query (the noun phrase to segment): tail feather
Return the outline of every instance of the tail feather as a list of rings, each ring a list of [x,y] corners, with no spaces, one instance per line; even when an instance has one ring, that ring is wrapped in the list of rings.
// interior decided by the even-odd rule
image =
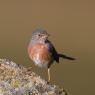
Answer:
[[[75,58],[69,57],[63,54],[58,54],[60,58],[61,57],[65,59],[71,60],[75,60]]]

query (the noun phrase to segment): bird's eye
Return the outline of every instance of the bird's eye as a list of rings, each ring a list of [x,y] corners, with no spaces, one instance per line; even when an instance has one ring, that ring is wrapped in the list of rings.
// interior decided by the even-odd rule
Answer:
[[[41,35],[42,34],[38,34],[39,38]]]

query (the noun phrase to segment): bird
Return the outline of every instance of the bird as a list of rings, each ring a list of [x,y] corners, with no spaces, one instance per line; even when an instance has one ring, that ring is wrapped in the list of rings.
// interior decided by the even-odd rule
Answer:
[[[62,58],[70,60],[75,60],[75,58],[69,57],[64,54],[58,53],[54,46],[49,39],[50,34],[44,29],[36,29],[32,32],[32,36],[29,43],[28,48],[28,53],[29,57],[33,62],[36,66],[43,68],[47,68],[47,72],[48,80],[49,83],[51,79],[50,68],[53,63],[56,63],[53,61],[57,61],[55,62],[59,63],[59,59]]]

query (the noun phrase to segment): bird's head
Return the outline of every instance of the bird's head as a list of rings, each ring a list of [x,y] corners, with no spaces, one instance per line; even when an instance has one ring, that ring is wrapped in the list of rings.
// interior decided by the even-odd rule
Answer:
[[[40,41],[44,41],[48,40],[49,35],[46,30],[41,29],[37,29],[33,31],[32,34],[32,40],[38,41],[42,42]]]

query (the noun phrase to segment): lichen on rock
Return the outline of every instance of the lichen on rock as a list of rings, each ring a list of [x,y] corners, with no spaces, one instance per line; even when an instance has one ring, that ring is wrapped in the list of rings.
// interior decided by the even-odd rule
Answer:
[[[8,59],[0,59],[0,95],[66,95],[66,92],[62,89],[57,86],[52,84],[48,84],[47,81],[44,80],[39,76],[33,72],[32,73],[32,69],[31,72],[29,69],[15,63],[15,62],[7,60]]]

